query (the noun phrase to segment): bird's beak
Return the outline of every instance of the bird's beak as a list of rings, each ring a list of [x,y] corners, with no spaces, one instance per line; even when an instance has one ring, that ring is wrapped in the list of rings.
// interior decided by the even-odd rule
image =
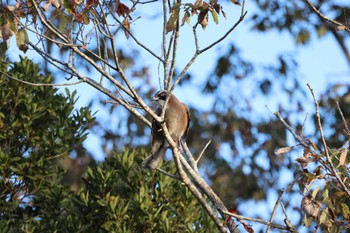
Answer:
[[[158,101],[159,98],[155,96],[152,98],[152,101]]]

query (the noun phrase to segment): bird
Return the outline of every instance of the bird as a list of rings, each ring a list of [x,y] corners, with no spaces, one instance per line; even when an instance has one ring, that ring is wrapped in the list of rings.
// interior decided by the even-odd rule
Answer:
[[[157,101],[159,105],[155,112],[160,117],[166,101],[166,100],[170,95],[168,102],[165,107],[165,112],[164,119],[168,130],[171,137],[177,145],[181,147],[181,142],[186,140],[189,128],[190,120],[190,114],[188,109],[186,105],[178,100],[175,95],[166,90],[161,90],[156,93],[152,99],[153,101]],[[147,168],[154,169],[158,168],[160,164],[163,160],[167,150],[170,146],[165,137],[162,131],[160,123],[159,123],[153,119],[152,123],[151,136],[151,153],[144,161],[143,159],[142,165]]]

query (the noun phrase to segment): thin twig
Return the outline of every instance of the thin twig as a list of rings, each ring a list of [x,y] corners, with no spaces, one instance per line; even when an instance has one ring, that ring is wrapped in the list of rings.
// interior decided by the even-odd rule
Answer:
[[[198,163],[204,154],[205,151],[210,144],[212,140],[209,140],[202,150],[195,162],[196,162],[196,165],[198,165]]]
[[[283,202],[280,202],[280,204],[284,213],[285,217],[284,221],[288,229],[292,232],[297,232],[296,229],[291,223],[288,217],[287,212],[284,206]]]
[[[332,24],[337,26],[338,28],[339,29],[347,31],[349,34],[350,32],[350,28],[347,27],[343,24],[335,20],[333,20],[326,16],[317,9],[309,0],[305,0],[305,1],[314,12],[321,18]]]
[[[182,143],[182,148],[184,149],[186,156],[187,154],[188,161],[191,167],[198,173],[199,173],[197,165],[193,156],[187,145],[186,141],[185,143]]]
[[[321,136],[322,144],[323,142],[324,151],[326,155],[327,161],[329,164],[332,172],[347,194],[350,199],[350,192],[349,190],[339,175],[339,174],[336,170],[329,154],[328,146],[327,146],[322,127],[321,120],[319,112],[319,106],[318,101],[317,101],[313,90],[310,84],[308,83],[307,85],[313,97],[315,103],[316,109],[316,115],[318,126]]]
[[[197,22],[193,28],[193,32],[195,41],[195,43],[196,50],[193,56],[185,66],[181,72],[177,77],[175,81],[170,90],[174,90],[174,89],[178,84],[189,68],[200,54],[210,49],[222,41],[239,25],[244,19],[248,11],[244,11],[245,1],[246,0],[243,0],[242,4],[241,13],[240,17],[232,27],[220,38],[211,44],[206,47],[202,49],[199,49],[198,40],[197,36],[196,31],[198,24]]]
[[[302,137],[296,134],[291,127],[282,117],[279,112],[275,112],[274,114],[277,118],[284,126],[293,136],[300,144],[306,148],[309,147],[305,139]]]
[[[274,206],[269,222],[272,222],[276,212],[277,208],[278,207],[280,202],[281,202],[282,196],[284,192],[283,188],[279,193],[280,193],[278,198]],[[268,233],[270,231],[270,227],[271,227],[269,224],[266,230],[266,233]]]
[[[350,131],[348,127],[348,125],[346,121],[342,111],[339,104],[339,101],[336,101],[337,107],[342,119],[346,129],[346,133],[349,138],[350,134]]]
[[[27,85],[36,86],[51,86],[55,87],[66,86],[71,86],[76,85],[82,83],[83,83],[83,81],[79,81],[70,83],[62,83],[58,84],[50,83],[34,83],[19,79],[12,76],[7,73],[4,72],[0,70],[0,73],[11,79],[22,83]]]
[[[156,167],[156,170],[164,174],[165,175],[177,180],[179,180],[181,179],[177,176],[169,173],[158,167],[157,169]]]
[[[277,223],[270,222],[257,218],[253,218],[244,216],[229,212],[230,211],[222,211],[227,215],[233,217],[240,220],[245,220],[255,222],[269,226],[270,226],[277,229],[284,230],[292,232],[294,231],[285,226],[280,224],[275,224]]]

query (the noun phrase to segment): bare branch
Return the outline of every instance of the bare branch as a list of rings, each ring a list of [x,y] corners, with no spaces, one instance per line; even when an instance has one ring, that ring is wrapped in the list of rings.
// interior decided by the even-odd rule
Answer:
[[[175,164],[177,168],[180,178],[180,180],[184,183],[194,196],[201,204],[208,214],[212,219],[220,232],[224,233],[227,231],[226,230],[222,223],[210,206],[201,193],[189,178],[183,169],[183,168],[181,164],[187,165],[189,168],[189,166],[186,161],[185,164],[184,163],[185,160],[181,154],[176,144],[172,139],[166,126],[165,122],[161,123],[161,127],[166,138],[166,139],[171,147],[173,153]]]
[[[337,107],[342,119],[346,129],[346,131],[345,131],[348,137],[350,137],[350,131],[347,123],[344,116],[339,104],[339,101],[336,101]]]
[[[79,81],[70,83],[63,83],[59,84],[51,83],[34,83],[19,79],[12,76],[0,70],[0,73],[11,79],[22,83],[27,85],[36,86],[51,86],[55,87],[70,86],[76,85],[82,83],[83,83],[83,81]]]
[[[275,112],[274,114],[277,118],[284,126],[293,136],[300,144],[306,148],[309,147],[305,139],[305,138],[302,137],[296,134],[291,127],[282,117],[279,112]]]
[[[269,222],[272,222],[276,212],[277,208],[278,207],[280,202],[281,202],[282,196],[284,192],[283,188],[279,193],[280,193],[278,198],[274,206]],[[270,231],[271,225],[268,225],[267,230],[266,228],[266,233],[268,233]]]
[[[335,20],[333,20],[326,16],[317,9],[309,0],[305,0],[305,1],[309,6],[319,17],[332,24],[338,27],[338,30],[344,30],[350,33],[350,28],[349,28],[343,24]]]
[[[188,147],[186,142],[184,143],[182,143],[182,148],[183,148],[186,155],[187,155],[188,161],[188,162],[193,169],[194,169],[196,173],[199,173],[197,165],[195,160],[191,152]]]
[[[210,144],[212,140],[209,140],[202,150],[197,159],[196,160],[196,164],[198,164],[198,163],[204,154],[205,151]]]
[[[294,232],[293,230],[283,225],[278,224],[271,222],[266,221],[261,219],[256,218],[252,218],[244,216],[229,212],[230,211],[223,211],[225,215],[231,216],[239,220],[245,220],[255,222],[269,226],[272,226],[270,227],[282,230],[285,230],[290,232]]]

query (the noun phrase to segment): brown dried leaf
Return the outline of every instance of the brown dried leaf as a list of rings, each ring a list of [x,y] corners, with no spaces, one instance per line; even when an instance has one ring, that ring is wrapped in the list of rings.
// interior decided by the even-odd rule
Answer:
[[[86,7],[91,7],[92,6],[97,7],[98,5],[98,0],[87,0],[86,3]]]
[[[220,15],[221,5],[216,2],[217,3],[212,4],[212,6],[218,15],[219,13]]]
[[[186,11],[182,19],[181,25],[182,27],[185,23],[186,22],[188,24],[190,24],[190,16],[191,16],[190,12]]]
[[[231,0],[231,1],[233,4],[241,6],[241,3],[239,1],[235,0]]]
[[[348,153],[349,149],[347,148],[343,148],[342,147],[340,156],[339,161],[339,166],[345,165],[346,157]]]
[[[15,6],[7,5],[9,6],[5,6],[3,7],[8,9],[7,10],[11,12],[16,10],[21,6],[21,2],[17,1],[16,5]]]
[[[242,223],[244,227],[245,230],[249,233],[254,233],[254,231],[252,227],[250,227],[252,226],[245,223]]]
[[[310,143],[314,150],[318,150],[318,148],[316,144],[310,139],[308,139],[306,140]]]
[[[15,32],[11,29],[10,24],[11,23],[5,23],[1,28],[1,32],[2,38],[5,42],[7,40],[15,34]]]
[[[120,18],[120,16],[127,17],[125,16],[129,15],[130,11],[129,7],[119,1],[118,0],[116,8],[116,12]]]
[[[210,10],[201,10],[198,16],[198,22],[202,27],[204,30],[205,28],[208,24],[208,11]]]
[[[321,208],[320,203],[316,202],[305,196],[302,200],[301,203],[301,208],[308,217],[312,216],[310,217],[318,218],[319,214],[320,214]]]
[[[276,150],[275,150],[274,154],[275,152],[276,155],[283,154],[287,153],[294,149],[294,146],[290,146],[292,147],[283,147]]]
[[[312,154],[310,148],[305,148],[303,152],[303,157],[305,158],[309,158],[311,155]]]
[[[54,7],[59,8],[60,8],[62,4],[60,0],[50,0],[51,3]]]
[[[47,2],[43,7],[43,8],[46,13],[51,5],[51,1],[47,1]]]

